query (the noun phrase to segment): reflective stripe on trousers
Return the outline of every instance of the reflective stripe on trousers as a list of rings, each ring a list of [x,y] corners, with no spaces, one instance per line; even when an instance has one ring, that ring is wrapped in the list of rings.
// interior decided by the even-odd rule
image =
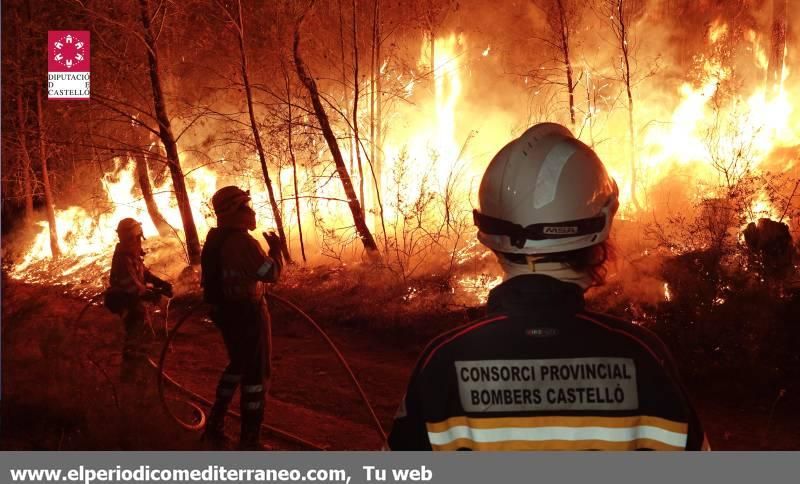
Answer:
[[[224,371],[217,385],[216,396],[217,400],[223,400],[228,402],[232,399],[242,377],[240,374],[232,374]]]

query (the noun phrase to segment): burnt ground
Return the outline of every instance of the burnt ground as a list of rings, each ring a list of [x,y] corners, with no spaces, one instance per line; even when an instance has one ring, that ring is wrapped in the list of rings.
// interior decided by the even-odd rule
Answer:
[[[5,279],[2,298],[2,420],[0,424],[0,450],[168,450],[206,449],[197,434],[180,428],[168,418],[160,406],[153,378],[142,386],[122,385],[118,377],[122,330],[121,323],[101,306],[91,305],[79,321],[75,318],[88,303],[62,287],[30,285]],[[300,304],[325,328],[347,358],[373,404],[384,428],[388,429],[415,359],[427,340],[445,328],[461,324],[476,316],[476,311],[455,307],[436,307],[431,301],[418,303],[419,311],[402,316],[390,307],[391,321],[367,321],[355,310],[371,303],[370,289],[359,290],[359,283],[333,293],[325,281],[314,281],[313,286],[296,283],[279,287],[279,292]],[[332,352],[314,330],[294,314],[279,307],[273,307],[273,375],[265,422],[333,450],[381,448],[381,441],[360,398]],[[713,447],[718,450],[757,450],[800,449],[800,411],[797,387],[786,387],[784,392],[766,390],[753,381],[752,392],[742,392],[742,381],[752,377],[738,374],[709,381],[688,381]],[[225,361],[223,345],[215,328],[199,313],[188,318],[169,353],[166,371],[188,389],[213,400],[216,379]],[[152,315],[156,333],[149,347],[155,360],[163,342],[163,313]],[[170,319],[173,323],[197,302],[190,296],[176,299],[170,306]],[[303,446],[266,434],[269,445],[277,449],[302,450]],[[172,401],[173,409],[190,419],[190,413],[180,401]],[[229,418],[228,433],[235,438],[238,422]],[[181,396],[172,389],[168,395]]]

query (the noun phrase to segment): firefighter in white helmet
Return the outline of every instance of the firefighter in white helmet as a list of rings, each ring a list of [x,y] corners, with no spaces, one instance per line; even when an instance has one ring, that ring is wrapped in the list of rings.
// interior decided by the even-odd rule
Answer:
[[[640,326],[584,309],[584,292],[591,286],[602,284],[609,252],[608,236],[618,205],[618,187],[593,150],[574,137],[568,129],[555,123],[537,124],[501,149],[489,164],[479,188],[480,209],[473,212],[480,242],[494,251],[504,272],[504,281],[489,293],[488,317],[444,334],[430,342],[418,361],[388,440],[388,448],[399,450],[697,450],[708,447],[701,426],[668,351],[658,337]]]

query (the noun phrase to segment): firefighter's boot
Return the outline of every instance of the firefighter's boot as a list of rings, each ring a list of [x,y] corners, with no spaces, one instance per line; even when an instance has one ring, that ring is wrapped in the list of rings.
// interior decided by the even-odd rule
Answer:
[[[239,446],[239,450],[244,451],[268,451],[273,449],[270,447],[261,440],[261,420],[256,421],[256,420],[249,421],[243,418],[242,423],[242,428]]]
[[[207,441],[211,446],[224,447],[229,442],[224,432],[225,415],[241,379],[240,375],[231,373],[227,371],[222,374],[218,383],[215,401],[210,411],[203,436],[203,440]]]
[[[265,395],[263,382],[258,384],[243,385],[241,397],[241,414],[242,412],[240,443],[240,450],[269,450],[261,443],[261,425],[263,420]]]
[[[228,408],[222,408],[216,401],[208,417],[204,431],[201,439],[208,444],[213,449],[220,450],[226,448],[230,445],[230,441],[224,432],[225,414]]]

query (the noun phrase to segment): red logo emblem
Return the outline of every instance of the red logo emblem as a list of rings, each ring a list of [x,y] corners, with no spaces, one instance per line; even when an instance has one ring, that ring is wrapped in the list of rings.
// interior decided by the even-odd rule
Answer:
[[[53,72],[86,72],[90,71],[89,64],[89,31],[50,31],[48,37],[48,50],[49,54],[48,63],[48,71]]]
[[[48,60],[48,99],[90,99],[90,31],[48,31],[48,38],[47,52]]]

